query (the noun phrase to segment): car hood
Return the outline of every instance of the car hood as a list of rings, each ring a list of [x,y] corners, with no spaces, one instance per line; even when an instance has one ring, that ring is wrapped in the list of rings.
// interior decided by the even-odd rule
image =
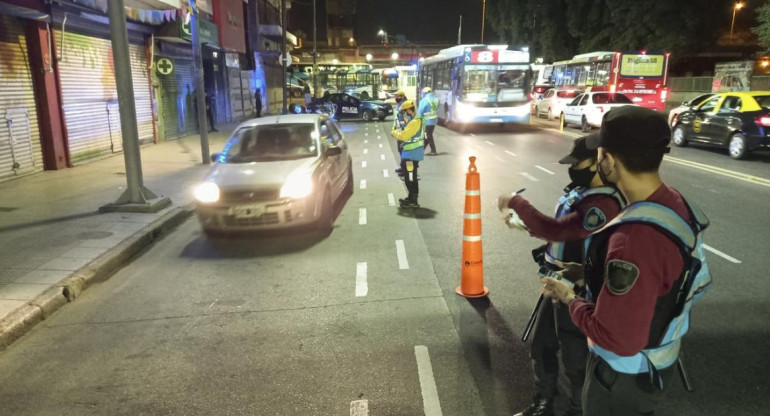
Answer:
[[[382,106],[388,106],[388,104],[386,102],[378,100],[366,100],[368,101],[363,101],[364,104],[368,104]]]
[[[223,189],[241,189],[245,188],[254,189],[280,187],[289,175],[296,171],[312,171],[314,163],[319,159],[313,157],[296,160],[267,162],[238,163],[220,163],[213,167],[206,179],[213,182]]]

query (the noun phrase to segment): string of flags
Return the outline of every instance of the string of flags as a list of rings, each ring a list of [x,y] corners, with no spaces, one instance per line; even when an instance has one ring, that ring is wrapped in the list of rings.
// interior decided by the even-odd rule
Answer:
[[[127,19],[153,25],[159,25],[168,22],[175,22],[180,17],[185,15],[190,11],[186,8],[163,10],[149,10],[137,9],[129,7],[125,7]],[[108,10],[108,0],[72,0],[77,4],[100,11],[107,14]]]

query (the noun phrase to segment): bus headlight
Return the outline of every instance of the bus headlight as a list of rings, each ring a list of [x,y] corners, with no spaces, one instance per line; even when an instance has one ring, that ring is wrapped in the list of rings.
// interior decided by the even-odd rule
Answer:
[[[196,198],[199,202],[206,203],[214,203],[218,201],[220,197],[220,189],[215,183],[211,182],[206,182],[199,185],[194,189],[194,194]]]

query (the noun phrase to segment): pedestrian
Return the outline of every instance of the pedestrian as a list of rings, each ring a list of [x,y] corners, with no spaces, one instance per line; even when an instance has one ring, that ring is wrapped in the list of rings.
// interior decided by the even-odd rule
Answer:
[[[216,132],[218,131],[215,126],[215,119],[214,115],[215,107],[214,95],[210,93],[206,93],[205,99],[206,113],[210,128],[209,127],[209,132]]]
[[[423,99],[420,104],[418,115],[419,116],[425,119],[426,128],[425,126],[426,134],[425,145],[426,149],[429,145],[431,150],[427,155],[437,155],[433,134],[438,121],[438,113],[437,113],[439,104],[438,100],[432,92],[431,87],[426,87],[422,89]]]
[[[303,89],[304,96],[305,108],[309,107],[312,102],[312,98],[311,91],[309,86],[306,82]]]
[[[401,208],[419,208],[418,199],[419,190],[418,183],[418,172],[419,162],[423,160],[424,152],[424,142],[423,137],[425,129],[425,123],[422,117],[418,116],[415,107],[414,102],[410,100],[406,100],[401,105],[400,110],[403,114],[406,126],[402,129],[393,128],[391,134],[399,141],[404,143],[401,152],[401,167],[404,172],[404,177],[405,185],[409,195],[405,198],[399,200]]]
[[[394,122],[393,129],[403,129],[406,125],[403,114],[401,111],[401,107],[402,103],[406,100],[406,96],[404,90],[399,90],[394,94],[394,98],[396,103],[394,115]],[[399,156],[402,150],[403,142],[397,140],[396,142]],[[400,164],[395,171],[399,176],[403,176],[405,172],[401,169]]]
[[[254,93],[255,99],[256,118],[260,118],[261,117],[262,105],[262,96],[261,89],[257,87],[255,94]]]
[[[590,353],[583,393],[583,413],[587,416],[614,416],[653,415],[677,361],[681,340],[689,325],[689,312],[693,298],[698,298],[711,280],[703,254],[702,231],[709,224],[699,209],[660,179],[659,170],[664,154],[669,151],[670,130],[663,116],[654,111],[636,106],[623,106],[606,113],[599,133],[588,136],[586,143],[589,148],[598,150],[598,173],[604,183],[617,186],[629,203],[613,222],[590,237],[586,245],[583,273],[587,288],[585,298],[578,297],[570,287],[552,278],[543,278],[545,294],[568,305],[573,322],[587,336]]]
[[[537,260],[550,271],[559,271],[570,265],[582,264],[583,240],[593,232],[599,229],[619,213],[625,202],[617,188],[603,185],[597,173],[597,151],[586,148],[586,137],[581,137],[574,142],[571,152],[558,162],[569,165],[568,173],[571,181],[558,201],[555,218],[544,215],[519,194],[499,196],[498,207],[501,211],[508,207],[512,212],[504,219],[510,227],[525,230],[535,237],[547,240],[547,244],[535,250]],[[553,416],[559,376],[559,352],[569,384],[567,395],[569,406],[566,416],[577,416],[582,414],[581,395],[585,373],[587,350],[586,338],[572,322],[568,308],[560,303],[541,302],[530,348],[530,354],[535,382],[535,392],[532,403],[526,410],[514,416]]]

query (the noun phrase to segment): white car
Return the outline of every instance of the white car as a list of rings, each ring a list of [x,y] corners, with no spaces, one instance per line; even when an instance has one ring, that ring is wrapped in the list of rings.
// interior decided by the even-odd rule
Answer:
[[[203,229],[208,234],[229,231],[250,231],[313,225],[325,233],[331,232],[335,218],[335,203],[353,192],[352,160],[342,134],[334,121],[322,114],[298,114],[265,117],[244,122],[236,128],[220,153],[212,154],[212,161],[216,163],[207,174],[204,181],[194,189],[197,202],[197,215]]]
[[[581,93],[579,90],[571,89],[561,89],[551,88],[544,93],[541,99],[537,100],[535,113],[536,117],[547,116],[547,120],[553,120],[555,116],[560,114],[565,106],[569,103],[574,100],[575,97]]]
[[[697,106],[704,102],[711,97],[715,95],[715,93],[707,93],[698,96],[688,101],[683,102],[681,106],[676,107],[669,112],[668,119],[669,126],[673,127],[678,121],[679,117],[681,113]]]
[[[613,108],[629,105],[635,105],[627,96],[621,93],[599,92],[588,92],[579,95],[573,101],[566,105],[560,115],[562,123],[566,126],[567,124],[579,125],[584,132],[590,131],[592,127],[601,127],[602,119],[605,113],[609,111]]]

